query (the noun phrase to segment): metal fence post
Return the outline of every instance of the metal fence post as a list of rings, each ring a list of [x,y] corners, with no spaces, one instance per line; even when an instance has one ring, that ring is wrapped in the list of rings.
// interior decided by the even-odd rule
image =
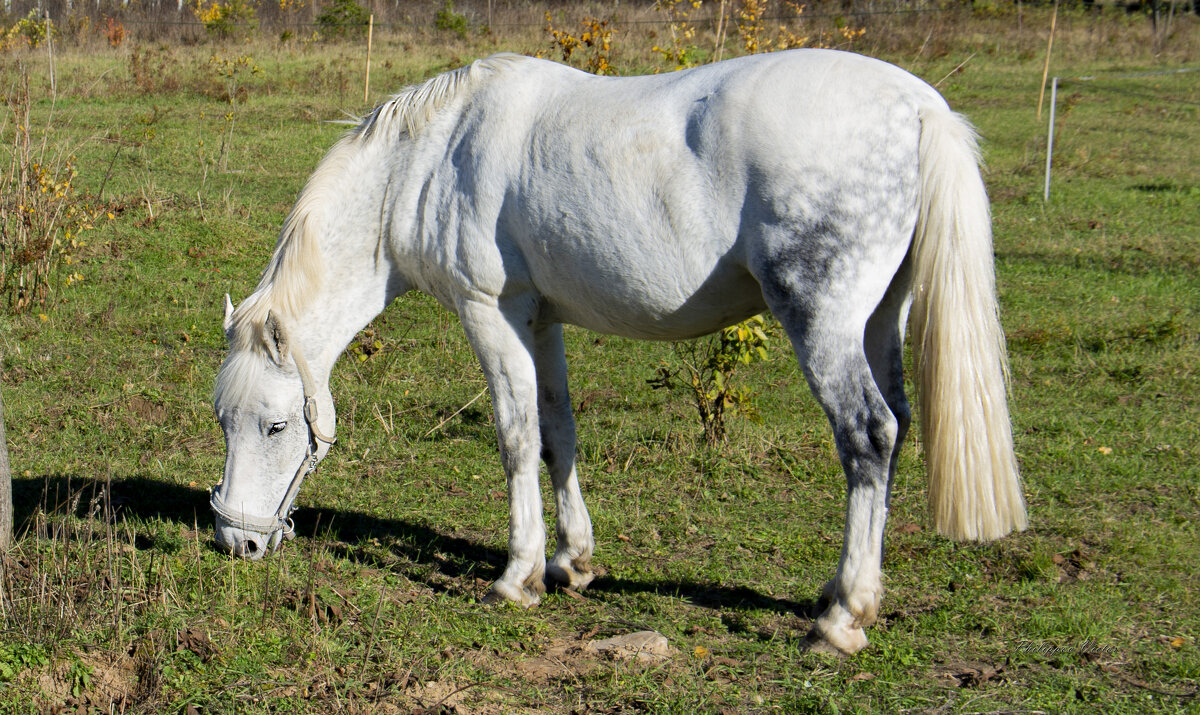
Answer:
[[[1051,171],[1055,123],[1056,103],[1057,90],[1059,82],[1059,78],[1055,76],[1052,81],[1049,115],[1049,119],[1046,164],[1043,201],[1048,202],[1049,198],[1051,178]]]

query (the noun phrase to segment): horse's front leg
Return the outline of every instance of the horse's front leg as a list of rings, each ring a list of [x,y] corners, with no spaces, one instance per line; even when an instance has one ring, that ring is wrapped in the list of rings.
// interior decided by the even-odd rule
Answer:
[[[524,606],[536,604],[544,590],[546,536],[538,480],[540,447],[537,388],[531,322],[532,316],[506,315],[499,306],[464,300],[457,306],[460,320],[482,367],[491,393],[500,452],[507,481],[509,504],[509,560],[503,576],[493,585],[489,600],[509,600]]]
[[[591,521],[582,496],[575,468],[576,432],[568,389],[567,370],[561,324],[540,327],[535,334],[535,353],[538,387],[538,404],[543,458],[551,478],[555,494],[557,521],[556,531],[557,541],[556,550],[547,568],[547,576],[569,588],[578,589],[586,587],[594,577],[591,561],[594,545]]]

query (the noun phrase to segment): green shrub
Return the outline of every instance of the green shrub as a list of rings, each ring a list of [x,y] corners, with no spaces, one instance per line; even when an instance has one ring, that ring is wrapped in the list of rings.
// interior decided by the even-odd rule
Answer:
[[[43,647],[37,644],[17,642],[5,645],[0,645],[0,682],[10,682],[28,670],[43,668],[51,662],[49,656]]]
[[[6,50],[15,47],[22,41],[30,47],[35,48],[42,44],[46,40],[50,30],[49,24],[39,9],[35,8],[30,10],[26,17],[19,20],[14,24],[6,28],[0,25],[0,50]]]
[[[317,23],[323,36],[327,38],[334,37],[344,37],[348,35],[358,35],[366,33],[371,14],[354,0],[333,0],[317,17]]]
[[[757,417],[754,401],[754,392],[737,384],[734,376],[739,366],[769,359],[769,348],[774,331],[761,314],[700,340],[674,343],[673,350],[681,366],[660,365],[656,370],[656,376],[646,381],[653,389],[671,389],[681,382],[691,395],[708,444],[715,446],[726,440],[725,411],[752,418]]]
[[[257,28],[257,20],[254,7],[249,0],[227,0],[227,2],[215,2],[207,7],[202,0],[198,0],[193,12],[203,24],[209,34],[222,39],[245,36]]]
[[[435,26],[438,30],[454,32],[461,38],[465,38],[468,32],[469,26],[467,17],[463,14],[456,12],[452,0],[446,0],[445,5],[435,15]]]

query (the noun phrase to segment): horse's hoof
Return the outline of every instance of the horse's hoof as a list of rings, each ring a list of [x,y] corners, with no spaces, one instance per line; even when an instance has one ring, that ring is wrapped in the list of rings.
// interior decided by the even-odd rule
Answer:
[[[483,597],[480,602],[483,605],[489,607],[494,607],[506,604],[511,602],[504,596],[493,589],[490,589]]]
[[[565,566],[551,562],[547,564],[546,575],[547,580],[561,587],[577,591],[585,589],[593,580],[597,574],[586,561],[581,564],[573,563],[569,566]]]
[[[525,588],[516,587],[500,582],[494,583],[488,594],[483,599],[484,605],[493,606],[506,603],[510,603],[523,608],[531,608],[539,603],[541,594],[544,590],[544,585],[540,581]]]
[[[855,629],[837,629],[841,631],[832,638],[814,626],[805,637],[801,645],[802,651],[825,654],[841,657],[853,655],[867,646],[867,640],[864,632],[861,628]]]

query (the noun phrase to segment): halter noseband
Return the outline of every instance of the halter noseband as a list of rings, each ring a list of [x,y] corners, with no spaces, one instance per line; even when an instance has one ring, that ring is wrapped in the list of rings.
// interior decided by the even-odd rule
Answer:
[[[320,442],[332,446],[336,441],[336,436],[326,436],[320,429],[318,423],[318,405],[315,395],[315,382],[304,355],[297,349],[293,348],[292,355],[301,380],[304,399],[303,414],[309,433],[309,438],[305,457],[297,469],[275,513],[269,518],[256,517],[233,511],[221,500],[216,489],[211,492],[210,507],[216,516],[230,525],[240,527],[244,531],[252,531],[268,537],[267,548],[273,549],[285,538],[291,538],[295,532],[289,516],[294,509],[292,503],[304,479],[316,469]]]

